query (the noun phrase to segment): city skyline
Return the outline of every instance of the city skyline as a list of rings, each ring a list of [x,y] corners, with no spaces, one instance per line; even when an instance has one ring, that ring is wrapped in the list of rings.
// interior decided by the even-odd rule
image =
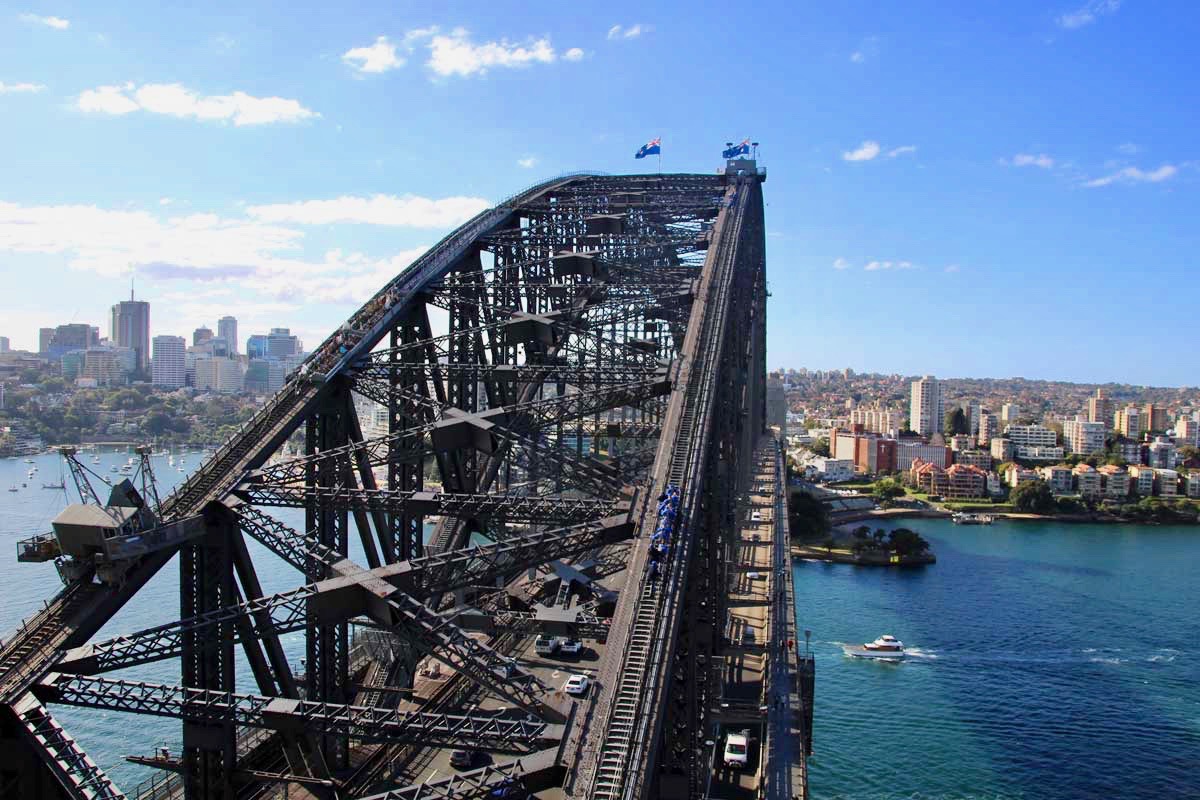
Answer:
[[[701,56],[691,42],[728,35],[725,19],[633,4],[608,6],[602,16],[544,7],[516,17],[501,8],[451,4],[401,17],[380,2],[282,12],[268,33],[214,7],[149,12],[138,3],[58,9],[65,26],[38,25],[9,10],[0,32],[0,106],[8,121],[0,142],[12,153],[0,202],[0,256],[10,279],[3,308],[13,348],[32,349],[38,327],[72,317],[136,273],[140,295],[158,307],[176,307],[182,331],[232,313],[246,330],[264,330],[284,318],[305,341],[319,341],[385,281],[459,222],[538,179],[574,169],[626,172],[657,167],[632,158],[638,146],[661,136],[664,170],[712,172],[725,142],[753,135],[768,173],[769,363],[954,375],[973,374],[984,351],[989,373],[1168,386],[1195,383],[1187,358],[1144,358],[1128,327],[1146,319],[1187,319],[1195,282],[1197,169],[1195,88],[1177,77],[1189,73],[1200,14],[1190,5],[1072,2],[963,10],[927,1],[894,8],[756,6],[750,58],[731,51]],[[541,123],[545,110],[592,119],[601,103],[614,110],[584,135],[555,135]],[[691,92],[659,91],[651,84],[733,85],[739,103],[696,106]],[[888,321],[915,314],[930,325],[919,340],[907,341],[851,320]],[[1068,329],[1079,339],[1069,358],[1044,342]],[[1130,274],[1153,279],[1134,296],[1117,289]]]

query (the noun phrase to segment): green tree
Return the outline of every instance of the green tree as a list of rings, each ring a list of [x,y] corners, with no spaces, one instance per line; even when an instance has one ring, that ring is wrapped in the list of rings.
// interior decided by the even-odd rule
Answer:
[[[1048,514],[1053,513],[1056,507],[1055,499],[1049,487],[1044,481],[1036,480],[1023,483],[1012,489],[1010,496],[1010,502],[1018,511],[1026,513]]]
[[[828,512],[824,504],[810,493],[802,491],[796,491],[789,496],[788,505],[789,528],[792,538],[803,541],[818,539],[828,534],[831,529],[831,524]]]
[[[872,487],[872,497],[878,502],[882,504],[887,504],[898,497],[904,496],[906,492],[903,486],[893,479],[887,478],[875,482]]]
[[[829,439],[822,437],[815,439],[808,445],[808,449],[819,456],[826,457],[830,457],[831,453]]]
[[[889,547],[898,555],[905,556],[918,555],[928,551],[930,545],[919,533],[906,528],[897,528],[888,534]]]
[[[967,417],[964,411],[961,407],[957,407],[945,413],[944,422],[944,431],[946,436],[950,436],[958,434],[965,434],[969,432],[969,425]]]

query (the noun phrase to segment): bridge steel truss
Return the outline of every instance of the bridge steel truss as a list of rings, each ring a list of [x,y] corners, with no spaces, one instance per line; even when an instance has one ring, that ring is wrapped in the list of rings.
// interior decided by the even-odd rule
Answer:
[[[354,742],[457,747],[497,753],[490,766],[424,787],[374,786],[375,797],[485,797],[514,782],[529,791],[559,784],[573,797],[699,797],[704,783],[710,678],[702,665],[715,662],[721,544],[730,535],[735,488],[764,420],[765,270],[760,175],[569,176],[538,185],[469,220],[382,288],[314,351],[273,398],[159,507],[165,521],[201,516],[203,535],[128,561],[118,579],[72,581],[0,646],[0,798],[128,798],[50,714],[56,703],[180,719],[183,733],[176,795],[192,800],[243,797],[288,776],[329,796],[347,797]],[[504,584],[558,559],[589,560],[611,574],[615,557],[627,578],[611,621],[578,611],[578,631],[608,637],[597,685],[602,709],[582,719],[573,703],[471,630],[526,636],[539,629],[536,613],[460,606],[462,591]],[[391,633],[406,681],[426,657],[513,709],[507,718],[464,709],[375,705],[390,693],[357,694],[351,662],[350,620]],[[99,642],[92,638],[177,552],[179,559],[179,621]],[[659,578],[648,577],[646,553],[657,497],[668,482],[683,488],[680,532]],[[253,539],[298,571],[298,589],[266,596],[246,539]],[[108,674],[166,658],[180,662],[179,685],[155,684]],[[367,434],[357,412],[365,399],[386,408],[387,430]],[[304,631],[304,674],[294,674],[281,637]],[[235,685],[239,658],[250,667],[254,693]],[[248,730],[260,730],[258,751],[239,746]],[[255,758],[265,746],[279,755],[267,770]],[[303,442],[301,455],[282,453],[288,440]]]

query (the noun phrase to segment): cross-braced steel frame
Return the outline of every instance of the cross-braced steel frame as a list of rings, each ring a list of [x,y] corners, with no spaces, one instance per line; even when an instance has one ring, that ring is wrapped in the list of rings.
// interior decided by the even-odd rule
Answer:
[[[693,655],[714,649],[710,622],[697,610],[722,602],[711,580],[741,464],[762,425],[764,298],[760,176],[655,175],[614,177],[578,175],[541,184],[468,221],[380,290],[320,345],[269,402],[160,506],[165,521],[201,517],[203,528],[185,543],[129,560],[99,582],[76,563],[72,581],[0,649],[0,739],[0,798],[117,798],[125,796],[49,714],[54,703],[171,717],[183,725],[183,752],[168,764],[178,796],[191,799],[252,797],[270,782],[293,780],[326,797],[468,797],[561,784],[574,796],[649,796],[678,785],[694,796],[708,680]],[[612,620],[578,608],[554,618],[558,628],[621,643],[605,654],[601,690],[613,713],[576,715],[577,707],[510,656],[514,644],[549,625],[546,615],[496,602],[495,588],[517,579],[537,583],[557,562],[573,562],[599,578],[628,573]],[[492,765],[423,789],[381,784],[380,753],[409,753],[420,747],[456,747],[497,753]],[[91,641],[98,630],[178,551],[180,620],[104,641]],[[647,514],[668,481],[684,488],[681,529],[660,581],[644,573]],[[435,659],[454,673],[453,688],[415,707],[397,707],[395,691],[410,685],[421,659]],[[390,643],[369,692],[357,677],[350,620],[364,620]],[[246,539],[259,542],[298,572],[298,589],[265,596]],[[131,680],[109,673],[167,658],[181,663],[178,686]],[[606,743],[621,746],[623,781],[587,755]],[[304,632],[304,674],[294,674],[280,637]],[[366,402],[382,406],[387,431],[365,430],[359,415]],[[629,687],[636,688],[638,727],[625,726],[620,717]],[[468,710],[486,694],[504,700],[507,716]],[[238,658],[250,665],[255,691],[234,685]],[[276,508],[304,509],[303,530],[282,523]],[[299,438],[303,453],[286,456],[283,443]],[[350,559],[353,538],[365,564]]]

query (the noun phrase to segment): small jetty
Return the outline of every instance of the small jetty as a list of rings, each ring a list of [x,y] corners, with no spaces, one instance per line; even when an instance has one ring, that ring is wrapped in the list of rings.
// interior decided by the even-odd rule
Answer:
[[[975,513],[958,512],[953,514],[951,518],[954,524],[969,525],[989,525],[994,522],[995,516],[991,514]]]

